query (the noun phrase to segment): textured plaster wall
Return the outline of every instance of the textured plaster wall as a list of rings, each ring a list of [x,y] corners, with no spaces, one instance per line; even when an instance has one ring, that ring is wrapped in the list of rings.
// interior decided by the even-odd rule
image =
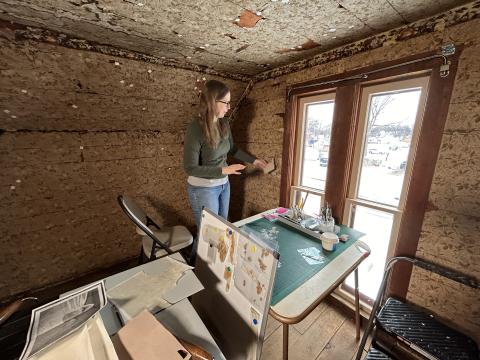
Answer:
[[[429,211],[426,212],[417,252],[418,256],[472,275],[480,280],[480,100],[480,20],[446,29],[444,33],[445,42],[464,43],[466,46],[461,56],[437,164],[429,198]],[[413,274],[408,297],[411,301],[424,305],[466,329],[480,342],[480,293],[470,288],[417,269]]]
[[[196,80],[203,77],[201,73],[36,42],[8,40],[0,36],[0,217],[0,300],[22,292],[65,280],[137,256],[140,242],[132,226],[115,201],[118,194],[130,194],[160,222],[166,224],[193,224],[186,192],[186,178],[182,166],[183,137],[185,128],[196,112],[197,95],[195,90]],[[242,93],[247,83],[222,79],[231,86],[233,102]]]
[[[441,44],[451,42],[465,46],[460,62],[448,116],[430,195],[430,205],[425,217],[417,255],[480,278],[480,206],[479,187],[480,162],[479,158],[480,136],[480,61],[480,20],[476,19],[447,28],[439,27],[430,33],[403,41],[387,40],[382,47],[285,75],[257,83],[248,97],[248,106],[243,109],[243,121],[237,120],[237,131],[248,140],[248,149],[267,157],[275,157],[278,168],[272,175],[261,177],[248,177],[242,185],[246,191],[240,194],[245,197],[236,200],[243,205],[237,208],[243,216],[278,205],[283,134],[283,114],[285,110],[285,90],[287,86],[297,83],[427,51],[438,50]],[[426,274],[422,271],[414,271],[408,294],[409,299],[436,312],[478,338],[480,333],[480,314],[478,293],[467,288]]]

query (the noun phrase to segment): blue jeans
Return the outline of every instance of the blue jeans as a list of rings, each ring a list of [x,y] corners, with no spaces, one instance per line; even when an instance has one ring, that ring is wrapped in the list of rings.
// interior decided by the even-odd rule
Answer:
[[[188,194],[190,203],[198,230],[200,229],[202,207],[208,208],[208,209],[226,219],[228,217],[230,193],[230,184],[228,180],[225,184],[212,187],[199,187],[188,184]],[[191,258],[196,255],[198,240],[198,234],[194,239]]]

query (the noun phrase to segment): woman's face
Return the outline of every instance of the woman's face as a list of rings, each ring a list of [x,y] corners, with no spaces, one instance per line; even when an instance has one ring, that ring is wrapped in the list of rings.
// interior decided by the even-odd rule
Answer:
[[[216,101],[215,108],[215,114],[218,119],[223,118],[230,108],[230,92],[228,92],[224,97]]]

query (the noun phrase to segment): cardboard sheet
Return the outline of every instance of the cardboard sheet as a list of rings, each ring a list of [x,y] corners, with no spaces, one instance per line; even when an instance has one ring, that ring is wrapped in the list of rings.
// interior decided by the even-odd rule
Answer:
[[[187,351],[169,331],[152,315],[148,311],[144,310],[137,316],[129,321],[112,339],[114,346],[120,360],[156,360],[160,359],[177,360],[188,360],[192,357]]]

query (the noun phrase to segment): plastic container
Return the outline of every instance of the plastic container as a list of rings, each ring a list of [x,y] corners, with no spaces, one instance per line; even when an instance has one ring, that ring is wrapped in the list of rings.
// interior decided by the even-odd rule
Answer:
[[[311,217],[308,218],[301,221],[300,220],[300,225],[303,227],[313,231],[319,230],[319,223],[318,219]]]
[[[338,236],[334,233],[328,232],[324,232],[320,237],[322,244],[323,249],[327,251],[333,251],[336,249],[336,245],[339,241],[339,240]]]

